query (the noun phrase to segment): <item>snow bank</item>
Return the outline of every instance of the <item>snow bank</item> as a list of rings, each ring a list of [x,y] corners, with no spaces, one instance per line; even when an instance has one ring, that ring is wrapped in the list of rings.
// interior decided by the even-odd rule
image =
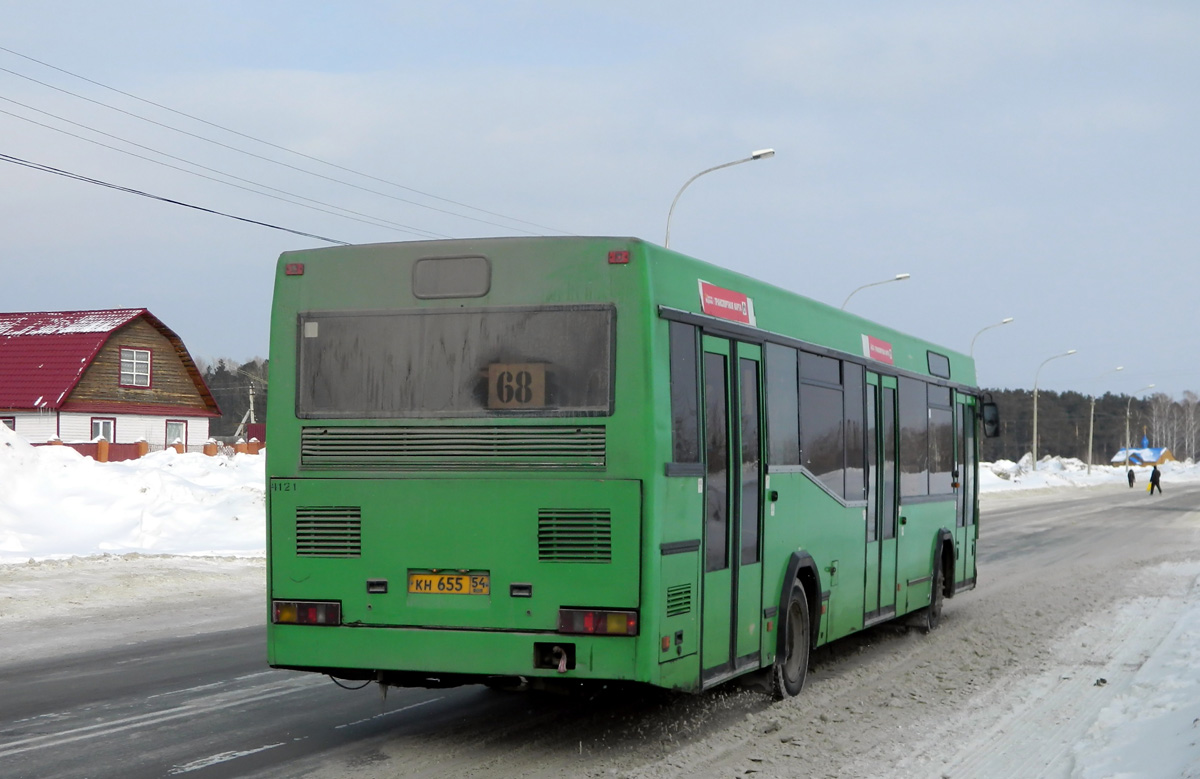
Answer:
[[[1041,459],[1036,470],[1032,468],[1032,458],[1027,453],[1018,464],[1008,460],[980,463],[980,491],[984,493],[1053,488],[1079,488],[1103,485],[1127,485],[1126,467],[1092,464],[1089,474],[1087,464],[1079,459],[1047,456]],[[1169,490],[1171,482],[1200,482],[1200,464],[1188,462],[1167,462],[1161,466],[1162,483]],[[1150,466],[1133,467],[1136,479],[1135,489],[1145,490],[1148,483]]]
[[[126,462],[99,463],[66,447],[34,447],[0,424],[0,564],[93,555],[131,553],[181,555],[261,557],[265,554],[264,458],[260,455],[208,456],[167,450]]]

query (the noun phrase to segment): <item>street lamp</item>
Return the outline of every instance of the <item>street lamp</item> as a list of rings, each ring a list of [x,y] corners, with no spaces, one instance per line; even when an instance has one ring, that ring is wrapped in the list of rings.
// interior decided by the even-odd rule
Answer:
[[[1125,436],[1126,440],[1125,453],[1125,466],[1127,470],[1129,466],[1130,438],[1129,423],[1131,402],[1135,395],[1144,391],[1155,388],[1153,387],[1157,386],[1153,383],[1130,394],[1127,404],[1127,410],[1125,424]]]
[[[668,216],[664,244],[664,248],[669,248],[670,224],[675,206],[685,189],[698,178],[713,171],[756,160],[769,158],[775,155],[774,149],[762,149],[751,153],[749,157],[715,166],[702,171],[691,177],[680,189],[672,202]]]
[[[1076,349],[1071,349],[1064,353],[1052,356],[1043,361],[1035,374],[1035,379],[1033,393],[1033,415],[1032,468],[1036,471],[1038,462],[1037,453],[1037,442],[1038,376],[1042,367],[1047,363],[1052,360],[1072,355],[1076,353]]]
[[[973,359],[973,353],[975,342],[979,335],[988,330],[997,327],[1013,322],[1013,317],[1008,317],[997,323],[985,327],[976,333],[972,339],[969,354]]]
[[[881,281],[870,283],[859,287],[852,291],[846,298],[841,307],[844,310],[851,297],[859,291],[866,288],[879,285],[893,282],[906,280],[910,278],[910,274],[906,273],[901,273],[892,278]]]
[[[1091,397],[1089,424],[1089,435],[1088,458],[1087,474],[1090,475],[1092,463],[1093,447],[1094,412],[1095,402],[1096,401],[1094,392]],[[1117,366],[1113,371],[1109,371],[1095,378],[1098,379],[1111,373],[1123,371],[1123,366]]]

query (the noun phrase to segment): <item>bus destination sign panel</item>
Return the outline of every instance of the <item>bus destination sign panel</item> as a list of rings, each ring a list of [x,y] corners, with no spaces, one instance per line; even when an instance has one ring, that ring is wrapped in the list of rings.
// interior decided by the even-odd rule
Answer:
[[[882,340],[866,334],[862,334],[863,356],[891,365],[894,364],[893,357],[893,347],[891,343]]]
[[[756,327],[756,319],[752,300],[743,293],[725,289],[699,279],[699,293],[702,312],[707,315]]]

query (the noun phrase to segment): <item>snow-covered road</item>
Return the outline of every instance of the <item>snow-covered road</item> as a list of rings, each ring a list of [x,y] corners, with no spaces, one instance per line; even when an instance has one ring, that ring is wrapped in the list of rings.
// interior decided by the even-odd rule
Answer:
[[[753,693],[729,692],[702,698],[675,712],[689,723],[672,723],[670,709],[637,728],[650,733],[685,732],[662,756],[661,747],[635,742],[597,756],[596,771],[651,776],[724,775],[791,776],[797,771],[842,776],[1200,776],[1200,596],[1195,585],[1200,572],[1200,467],[1173,463],[1164,469],[1164,496],[1126,488],[1123,469],[1094,466],[1089,476],[1078,462],[1049,459],[1036,471],[1007,462],[989,466],[982,479],[981,588],[948,602],[944,627],[929,637],[877,629],[841,642],[815,658],[809,687],[798,700],[769,705]],[[176,635],[261,624],[264,613],[262,458],[158,454],[133,463],[97,464],[66,449],[30,447],[0,427],[0,665]],[[544,777],[565,766],[562,756],[533,754],[513,772]],[[1159,549],[1143,547],[1126,531],[1128,521],[1141,522]],[[988,550],[1002,547],[1020,554],[1018,562],[988,563]],[[1072,540],[1076,529],[1092,540]]]

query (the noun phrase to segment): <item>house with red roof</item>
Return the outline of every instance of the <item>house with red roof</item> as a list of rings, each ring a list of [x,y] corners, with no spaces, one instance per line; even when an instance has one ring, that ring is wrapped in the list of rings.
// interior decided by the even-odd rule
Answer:
[[[66,442],[91,441],[101,436],[111,443],[134,443],[143,439],[156,449],[178,442],[197,450],[209,437],[209,421],[221,413],[181,338],[145,308],[54,312],[0,313],[0,421],[31,442],[39,443],[56,438]]]

